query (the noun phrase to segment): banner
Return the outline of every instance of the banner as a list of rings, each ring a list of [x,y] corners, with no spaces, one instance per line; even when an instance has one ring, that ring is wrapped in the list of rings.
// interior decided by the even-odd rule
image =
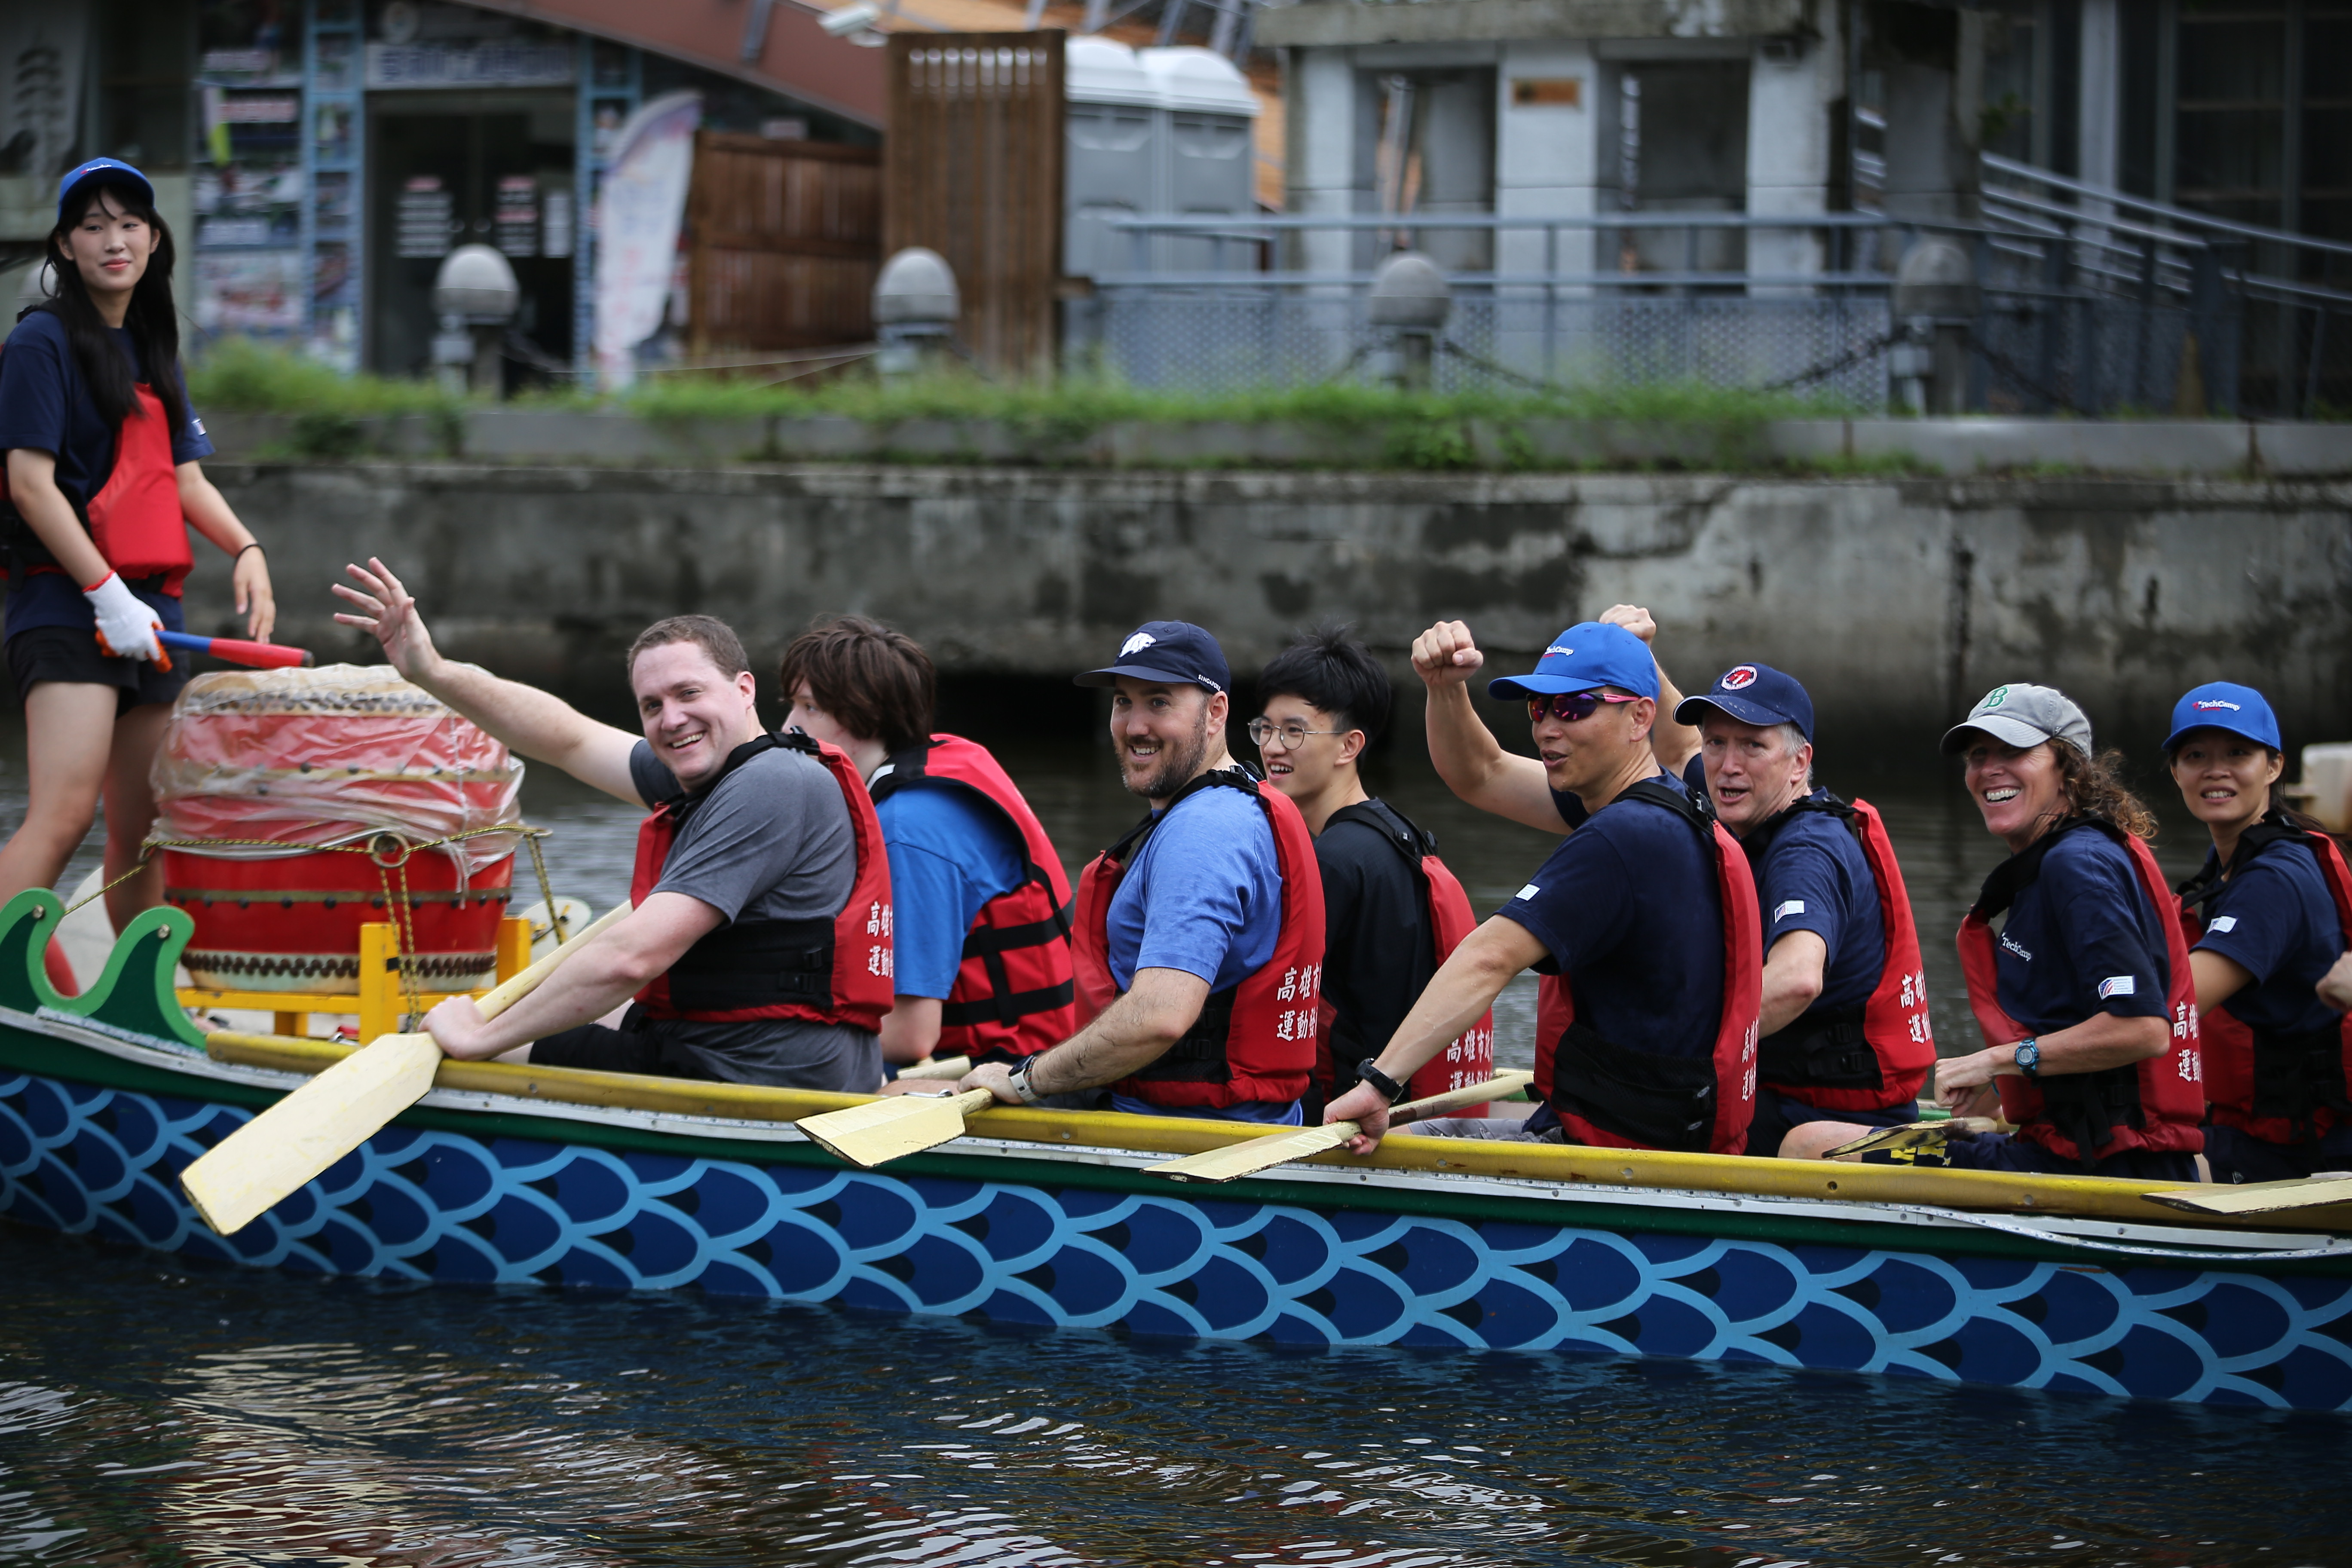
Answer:
[[[671,287],[677,248],[691,172],[693,136],[699,121],[700,95],[683,90],[648,101],[625,121],[614,136],[596,208],[593,341],[602,384],[610,389],[626,386],[634,374],[633,349],[659,328]]]
[[[73,165],[81,117],[88,20],[84,7],[0,4],[0,158],[6,160],[6,172],[30,176],[35,192],[47,197],[35,205],[45,208],[54,199],[56,180]]]

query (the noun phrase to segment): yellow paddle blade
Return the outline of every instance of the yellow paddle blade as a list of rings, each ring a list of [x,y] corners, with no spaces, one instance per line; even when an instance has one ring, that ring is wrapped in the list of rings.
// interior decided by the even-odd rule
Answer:
[[[255,1117],[184,1170],[180,1180],[184,1190],[207,1225],[225,1237],[233,1235],[354,1149],[430,1089],[443,1055],[430,1035],[386,1034],[326,1069]]]
[[[2177,1209],[2212,1215],[2257,1215],[2352,1202],[2352,1174],[2331,1173],[2314,1177],[2239,1184],[2211,1184],[2144,1194],[2151,1202]]]
[[[1354,1121],[1342,1121],[1247,1140],[1148,1167],[1150,1173],[1180,1181],[1226,1182],[1338,1147],[1360,1131]]]
[[[2002,1130],[2002,1124],[1990,1118],[1958,1117],[1917,1121],[1898,1126],[1877,1129],[1827,1152],[1823,1158],[1889,1149],[1895,1150],[1940,1149],[1954,1134],[1980,1133]]]
[[[900,1069],[898,1076],[899,1081],[959,1080],[969,1072],[971,1065],[969,1057],[955,1056],[942,1058],[933,1058]]]
[[[982,1089],[942,1097],[907,1095],[883,1099],[802,1120],[795,1124],[803,1132],[844,1162],[870,1170],[896,1158],[925,1150],[963,1135],[966,1115],[994,1101],[992,1091]]]

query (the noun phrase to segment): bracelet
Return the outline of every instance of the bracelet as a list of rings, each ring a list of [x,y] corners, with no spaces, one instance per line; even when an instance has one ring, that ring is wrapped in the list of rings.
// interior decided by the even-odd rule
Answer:
[[[236,560],[241,560],[242,554],[247,551],[263,550],[261,543],[257,541],[250,542],[234,553],[232,559],[234,563]]]

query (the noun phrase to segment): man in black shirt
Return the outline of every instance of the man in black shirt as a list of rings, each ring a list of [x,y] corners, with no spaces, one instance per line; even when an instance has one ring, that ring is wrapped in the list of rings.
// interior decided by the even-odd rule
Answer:
[[[1327,1100],[1353,1086],[1356,1062],[1378,1056],[1452,948],[1475,922],[1459,884],[1434,857],[1434,840],[1362,786],[1360,759],[1386,726],[1393,696],[1389,676],[1367,648],[1343,627],[1322,626],[1302,635],[1271,661],[1259,678],[1262,714],[1248,726],[1272,784],[1294,801],[1314,838],[1325,894],[1326,940],[1322,994],[1334,1014],[1321,1034],[1313,1091]],[[1492,1077],[1492,1018],[1483,1018],[1415,1078],[1415,1094],[1433,1093]]]

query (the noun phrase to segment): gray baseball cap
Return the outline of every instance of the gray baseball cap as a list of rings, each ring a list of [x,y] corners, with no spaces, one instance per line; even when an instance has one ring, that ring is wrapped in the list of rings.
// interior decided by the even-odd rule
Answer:
[[[1967,747],[1969,735],[1977,731],[2021,750],[2052,739],[2065,742],[2088,758],[2094,750],[2091,722],[2079,706],[2056,689],[2026,683],[1995,687],[1979,700],[1963,721],[1945,733],[1940,747],[1945,755],[1958,754]]]

